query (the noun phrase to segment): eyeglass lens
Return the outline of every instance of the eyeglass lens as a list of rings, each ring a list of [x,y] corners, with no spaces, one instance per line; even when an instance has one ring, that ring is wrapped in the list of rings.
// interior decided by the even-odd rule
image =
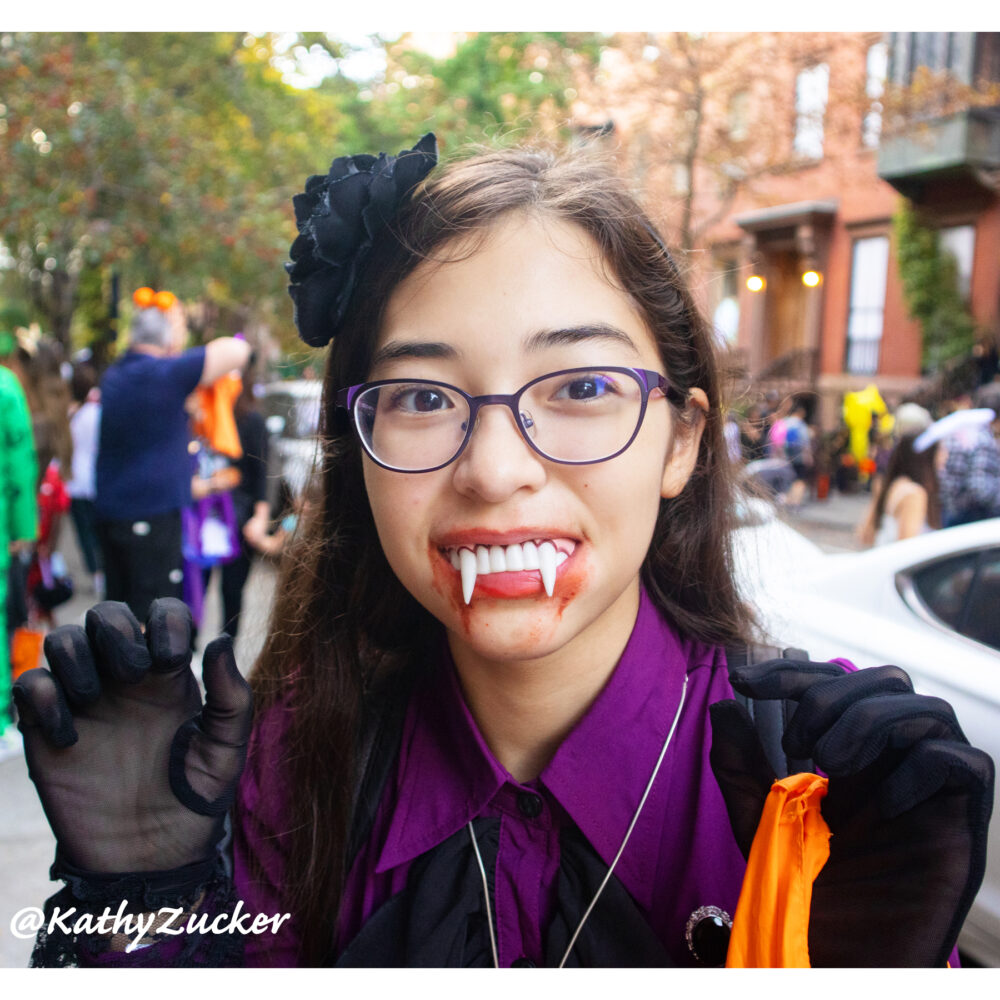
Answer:
[[[524,388],[518,402],[518,421],[523,436],[542,454],[559,462],[595,462],[614,455],[628,444],[638,425],[642,410],[643,392],[638,376],[618,371],[596,370],[555,373]],[[355,403],[355,421],[367,450],[382,464],[403,471],[418,471],[446,465],[460,450],[467,434],[471,412],[468,398],[451,388],[435,382],[417,381],[370,387],[362,392]]]

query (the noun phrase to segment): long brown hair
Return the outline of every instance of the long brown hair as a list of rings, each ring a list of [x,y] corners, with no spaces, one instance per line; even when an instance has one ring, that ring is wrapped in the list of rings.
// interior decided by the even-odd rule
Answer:
[[[900,437],[889,457],[885,476],[880,488],[876,502],[874,524],[876,531],[880,528],[885,511],[886,501],[890,486],[898,479],[905,477],[923,487],[927,493],[927,524],[932,527],[940,527],[941,516],[937,477],[935,469],[936,443],[924,451],[917,452],[914,447],[917,434],[911,434]]]
[[[394,666],[403,670],[425,657],[442,628],[399,583],[380,548],[363,483],[360,448],[344,419],[332,410],[336,390],[366,380],[385,306],[395,286],[422,261],[475,252],[476,241],[507,214],[518,210],[571,221],[585,229],[599,244],[610,276],[633,297],[658,344],[666,373],[681,391],[700,386],[709,402],[696,468],[681,496],[662,501],[654,535],[640,575],[652,599],[681,632],[706,642],[727,643],[748,636],[752,623],[733,582],[730,540],[732,486],[723,434],[719,380],[709,330],[650,221],[607,164],[586,153],[553,154],[520,150],[490,151],[455,163],[431,177],[394,224],[394,235],[376,244],[329,355],[323,388],[322,463],[300,535],[284,562],[268,640],[250,679],[259,709],[285,699],[291,706],[285,765],[289,792],[288,904],[303,937],[303,960],[315,965],[331,960],[332,923],[342,890],[358,721],[363,693],[377,671]]]

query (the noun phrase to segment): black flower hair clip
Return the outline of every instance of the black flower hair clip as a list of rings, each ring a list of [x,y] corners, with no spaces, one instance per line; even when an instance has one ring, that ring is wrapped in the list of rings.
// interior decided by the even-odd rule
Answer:
[[[434,133],[426,133],[412,149],[400,152],[398,156],[362,154],[335,158],[326,176],[316,175],[307,179],[305,192],[292,198],[299,232],[289,251],[291,259],[285,266],[290,279],[289,292],[295,305],[295,323],[303,340],[313,347],[324,347],[336,333],[376,235],[385,228],[437,163],[437,145]]]

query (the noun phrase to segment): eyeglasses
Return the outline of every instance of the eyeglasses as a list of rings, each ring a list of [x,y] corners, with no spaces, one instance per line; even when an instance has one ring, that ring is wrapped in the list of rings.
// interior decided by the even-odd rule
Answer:
[[[389,470],[412,473],[437,471],[454,461],[465,449],[476,426],[480,408],[491,404],[509,407],[522,437],[538,455],[560,464],[592,464],[612,459],[626,450],[638,434],[652,390],[660,389],[665,397],[680,406],[687,398],[662,375],[650,370],[615,367],[565,369],[536,378],[512,394],[471,396],[455,386],[436,381],[391,379],[361,384],[339,390],[335,405],[348,411],[366,453],[379,465]]]

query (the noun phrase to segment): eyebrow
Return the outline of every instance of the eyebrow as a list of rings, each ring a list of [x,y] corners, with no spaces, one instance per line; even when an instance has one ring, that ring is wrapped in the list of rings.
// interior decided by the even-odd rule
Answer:
[[[573,327],[539,331],[528,338],[524,345],[528,351],[535,351],[554,346],[569,345],[592,340],[604,340],[619,344],[623,344],[636,351],[636,346],[632,339],[623,331],[609,324],[598,323]]]
[[[594,340],[603,340],[625,345],[636,352],[635,343],[625,332],[609,324],[599,323],[536,332],[526,339],[525,348],[530,352],[536,352],[549,347],[569,345]],[[459,357],[460,352],[449,344],[441,342],[391,341],[376,351],[371,364],[372,369],[389,362],[412,359],[454,359]]]
[[[397,341],[388,343],[376,351],[371,364],[372,369],[384,363],[404,359],[422,358],[443,359],[453,359],[457,357],[459,352],[449,344],[438,342],[417,342]]]

